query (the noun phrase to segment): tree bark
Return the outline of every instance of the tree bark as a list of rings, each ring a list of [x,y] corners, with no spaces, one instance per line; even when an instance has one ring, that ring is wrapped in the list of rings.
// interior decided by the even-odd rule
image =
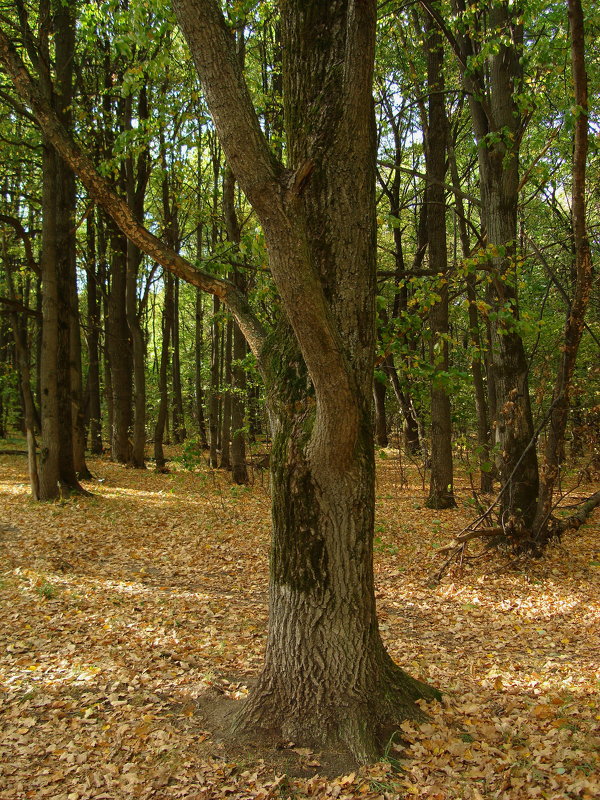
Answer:
[[[208,442],[204,406],[204,391],[203,384],[202,367],[204,351],[204,316],[203,299],[204,295],[198,288],[196,292],[195,315],[195,346],[194,350],[195,354],[195,398],[196,418],[200,439],[200,443],[203,450],[208,449]]]
[[[519,316],[518,309],[516,246],[517,240],[517,213],[519,190],[519,148],[523,130],[523,121],[516,98],[522,76],[523,26],[516,7],[494,1],[486,11],[488,35],[496,37],[498,48],[488,60],[489,70],[464,68],[469,58],[477,52],[478,42],[466,32],[458,35],[456,41],[464,86],[468,94],[473,129],[477,140],[480,173],[482,221],[487,238],[487,261],[493,278],[488,289],[487,300],[495,313],[489,320],[491,385],[495,394],[494,436],[499,452],[497,467],[501,484],[511,486],[501,494],[500,513],[509,534],[516,543],[529,530],[536,512],[539,484],[536,448],[531,445],[534,434],[528,383],[528,367],[523,343],[518,327]],[[455,0],[454,8],[460,17],[465,11],[465,0]]]
[[[272,469],[274,530],[271,563],[269,634],[264,668],[257,687],[238,718],[237,728],[278,725],[286,739],[345,744],[359,761],[374,758],[381,744],[377,737],[404,716],[420,714],[413,700],[433,692],[404,674],[386,654],[377,627],[373,586],[372,553],[374,498],[374,467],[371,413],[374,354],[375,239],[375,139],[371,93],[376,9],[375,2],[339,0],[327,3],[290,0],[282,5],[283,86],[290,169],[286,172],[271,157],[242,78],[232,41],[216,4],[210,0],[177,0],[175,7],[192,52],[227,160],[263,225],[271,266],[287,317],[261,354],[274,430]]]
[[[375,440],[377,445],[384,448],[388,446],[389,441],[388,436],[385,399],[386,393],[386,384],[376,376],[374,383],[375,428]]]
[[[242,362],[246,354],[246,343],[238,324],[234,320],[233,324],[232,359],[230,395],[231,409],[231,438],[230,459],[233,482],[239,485],[247,484],[249,480],[245,453],[246,447],[244,427],[245,417],[246,376]],[[235,177],[228,167],[223,179],[223,206],[228,240],[239,247],[241,239],[241,231],[235,207]],[[234,267],[233,282],[240,292],[247,294],[247,280],[238,269]]]
[[[111,434],[111,460],[128,465],[131,457],[131,442],[130,437],[132,421],[132,347],[127,318],[127,241],[123,235],[111,225],[110,293],[108,299],[108,325],[106,337],[106,345],[108,350],[111,376],[113,424]]]
[[[88,408],[90,443],[90,449],[93,455],[100,455],[102,451],[101,401],[100,390],[100,366],[99,347],[101,315],[98,293],[98,283],[96,253],[96,230],[95,215],[92,210],[87,220],[87,325],[88,329],[87,338],[88,360]]]
[[[429,94],[428,122],[425,139],[427,182],[425,193],[427,220],[429,267],[438,277],[432,288],[438,298],[429,311],[429,321],[431,332],[430,360],[433,371],[431,387],[431,466],[429,495],[425,505],[430,508],[442,509],[456,507],[453,491],[453,472],[451,438],[451,412],[448,382],[449,358],[448,334],[449,330],[446,223],[446,205],[444,184],[446,175],[446,153],[448,136],[444,94],[443,59],[443,44],[436,26],[430,18],[426,18],[425,35],[427,62],[427,82]]]
[[[162,323],[162,337],[159,373],[159,405],[157,419],[154,432],[154,443],[155,469],[160,472],[166,471],[166,462],[164,454],[163,445],[165,426],[168,414],[168,369],[170,346],[170,335],[172,328],[173,302],[173,276],[166,270],[164,276],[165,287]]]

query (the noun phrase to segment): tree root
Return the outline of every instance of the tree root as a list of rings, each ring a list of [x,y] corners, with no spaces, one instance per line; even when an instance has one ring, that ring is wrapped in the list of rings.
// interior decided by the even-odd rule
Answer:
[[[415,701],[441,699],[441,693],[433,687],[407,675],[389,659],[382,667],[380,680],[370,689],[366,697],[340,696],[331,697],[330,701],[307,707],[295,703],[289,691],[279,692],[272,682],[263,678],[237,716],[233,726],[235,734],[246,734],[252,737],[266,733],[286,742],[290,741],[317,749],[329,749],[347,751],[357,764],[375,762],[385,751],[386,745],[405,719],[425,721],[428,716]]]

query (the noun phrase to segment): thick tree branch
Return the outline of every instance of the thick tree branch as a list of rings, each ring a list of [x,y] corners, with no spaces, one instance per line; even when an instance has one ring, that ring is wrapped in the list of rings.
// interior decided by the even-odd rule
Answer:
[[[37,319],[41,319],[41,312],[30,308],[15,300],[8,298],[0,297],[0,304],[4,305],[8,307],[7,313],[23,313]]]
[[[337,428],[338,436],[347,439],[349,454],[353,449],[357,426],[355,417],[342,432],[341,421],[348,420],[354,406],[352,369],[345,357],[338,327],[334,321],[321,278],[312,257],[306,230],[302,196],[313,169],[313,161],[319,162],[323,153],[317,148],[300,159],[293,171],[286,171],[272,154],[260,126],[237,56],[234,39],[215,0],[174,0],[174,7],[198,71],[208,106],[227,160],[241,188],[253,207],[263,227],[273,277],[315,388],[320,423],[331,433]],[[354,91],[361,93],[370,79],[370,68],[367,64],[347,75],[348,102],[344,109],[351,118],[356,112]],[[361,37],[369,34],[370,26],[362,28],[350,19],[347,49],[362,47]],[[347,69],[350,59],[347,55],[343,66]]]
[[[174,0],[173,5],[180,25],[196,65],[208,107],[213,118],[221,145],[227,156],[227,160],[249,201],[259,215],[273,213],[273,195],[280,192],[283,167],[272,154],[262,130],[243,76],[233,34],[228,27],[218,4],[211,0]]]
[[[187,261],[150,232],[137,220],[126,202],[118,196],[107,180],[100,175],[90,160],[79,148],[72,139],[33,81],[21,59],[4,32],[0,28],[0,60],[12,80],[18,94],[31,109],[35,118],[48,140],[83,183],[92,199],[104,208],[125,235],[141,250],[179,277],[207,292],[218,296],[229,306],[255,355],[259,358],[264,338],[264,331],[261,324],[250,310],[246,298],[229,282],[215,277],[196,269]]]

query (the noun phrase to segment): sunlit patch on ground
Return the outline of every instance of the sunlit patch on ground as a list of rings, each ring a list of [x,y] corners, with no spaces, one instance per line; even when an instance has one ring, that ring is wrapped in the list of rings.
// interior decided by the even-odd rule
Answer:
[[[125,469],[103,460],[91,461],[93,499],[75,499],[51,505],[30,502],[23,457],[0,457],[0,800],[82,800],[250,798],[407,798],[494,800],[593,798],[599,797],[600,707],[600,560],[598,554],[598,517],[541,561],[512,563],[498,555],[472,562],[435,585],[430,579],[437,566],[436,550],[471,518],[466,489],[459,511],[425,510],[419,480],[390,457],[379,464],[375,551],[377,591],[382,634],[392,655],[409,673],[435,684],[445,692],[443,703],[430,706],[427,724],[404,723],[382,763],[333,778],[292,779],[272,773],[260,759],[230,762],[197,711],[196,699],[211,685],[228,698],[243,698],[260,665],[265,638],[269,524],[268,484],[263,475],[248,490],[230,486],[225,476],[209,471],[194,474],[175,470],[169,475]]]

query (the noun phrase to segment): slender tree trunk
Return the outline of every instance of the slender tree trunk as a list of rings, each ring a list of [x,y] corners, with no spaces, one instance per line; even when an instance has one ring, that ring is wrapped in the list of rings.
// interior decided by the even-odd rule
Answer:
[[[10,317],[13,331],[19,378],[24,407],[24,419],[27,443],[28,469],[32,499],[36,501],[40,499],[39,492],[39,479],[37,461],[37,445],[35,432],[36,424],[36,409],[31,385],[30,368],[30,362],[27,344],[27,333],[26,324],[22,323],[17,313],[13,312]],[[8,287],[8,295],[11,300],[16,301],[16,297],[10,263],[5,241],[3,241],[3,257],[5,269],[5,275]],[[0,416],[0,430],[2,427],[2,420]],[[3,410],[0,405],[0,415]]]
[[[204,350],[204,325],[203,294],[201,290],[196,290],[195,319],[195,370],[194,374],[195,380],[195,400],[196,416],[201,446],[203,450],[208,449],[208,442],[204,409],[204,395],[202,371],[202,366]]]
[[[428,124],[425,142],[427,169],[427,181],[426,192],[429,267],[438,277],[432,289],[439,298],[432,306],[429,313],[429,322],[432,336],[430,356],[433,373],[431,388],[431,467],[429,496],[425,504],[430,508],[442,509],[456,506],[453,491],[453,472],[451,438],[451,412],[448,382],[449,356],[448,336],[449,330],[446,223],[446,208],[444,183],[446,175],[446,153],[448,134],[444,95],[443,60],[443,47],[440,33],[431,17],[426,17],[425,34],[429,99]]]
[[[585,57],[584,21],[581,0],[569,0],[568,4],[571,35],[572,68],[577,112],[575,123],[571,214],[575,255],[575,289],[565,328],[564,344],[561,350],[560,364],[555,383],[548,432],[541,473],[540,491],[536,516],[533,525],[533,534],[543,545],[549,534],[547,523],[551,516],[554,489],[559,473],[577,355],[584,327],[585,314],[589,303],[593,278],[590,247],[586,223],[585,185],[588,144],[588,96]]]
[[[42,313],[43,317],[40,366],[41,422],[41,433],[39,471],[39,496],[41,500],[51,500],[59,497],[59,444],[60,430],[59,426],[57,369],[58,347],[58,294],[55,255],[56,249],[56,159],[52,147],[45,141],[42,159],[42,248],[40,262],[42,277]]]
[[[73,312],[70,319],[70,369],[73,448],[73,458],[76,475],[80,479],[90,480],[93,476],[88,467],[85,459],[86,441],[85,406],[83,379],[81,331],[77,291],[75,265],[74,263],[72,275],[74,279],[71,283],[71,295]]]
[[[231,434],[232,392],[232,370],[233,326],[232,321],[229,317],[226,324],[223,346],[223,391],[221,433],[221,453],[220,468],[224,470],[231,470],[231,456],[230,452]]]
[[[146,378],[145,374],[146,348],[144,336],[139,317],[139,308],[137,286],[137,282],[141,257],[141,253],[137,247],[128,241],[127,246],[126,308],[127,323],[132,347],[133,385],[134,389],[133,398],[134,407],[130,455],[129,463],[133,468],[145,469],[146,419]]]
[[[204,355],[204,307],[203,292],[197,288],[195,304],[195,370],[194,374],[195,382],[195,402],[196,418],[200,439],[200,443],[203,450],[208,450],[208,441],[205,416],[205,401],[203,383],[202,367]],[[197,182],[198,197],[203,197],[202,149],[202,142],[200,134],[197,147],[198,151]],[[198,263],[202,262],[203,248],[203,225],[199,221],[196,233],[196,255]]]
[[[233,330],[231,380],[230,388],[231,420],[230,426],[231,432],[230,460],[233,482],[239,485],[248,483],[249,479],[246,462],[244,425],[245,419],[246,376],[242,362],[246,354],[246,346],[245,339],[237,323],[233,321]],[[231,169],[227,167],[223,181],[223,208],[228,239],[238,247],[241,239],[241,231],[235,207],[235,177]],[[247,294],[246,280],[238,269],[234,267],[233,282],[243,294]]]
[[[473,379],[477,425],[478,459],[480,467],[480,490],[484,493],[491,493],[493,486],[493,473],[490,449],[490,432],[488,408],[482,363],[482,347],[479,326],[479,316],[477,308],[476,283],[475,274],[468,274],[466,278],[470,343],[474,354],[471,363],[471,371]],[[471,257],[471,248],[463,200],[460,191],[460,183],[454,148],[453,144],[448,151],[452,184],[455,191],[455,202],[457,210],[457,219],[463,259]]]
[[[172,337],[172,382],[173,396],[172,401],[173,439],[175,443],[181,443],[185,440],[187,433],[185,427],[181,375],[180,340],[180,326],[179,321],[180,317],[179,298],[179,279],[175,277],[174,286],[174,300],[172,324],[173,324]]]
[[[111,435],[111,460],[124,464],[129,464],[131,455],[131,447],[130,436],[132,420],[132,349],[129,328],[127,322],[126,297],[127,273],[127,242],[120,232],[111,229],[111,251],[110,290],[108,301],[109,322],[106,339],[106,345],[108,349],[111,375],[113,425]]]
[[[159,394],[160,398],[157,419],[154,432],[154,443],[155,469],[160,472],[166,471],[166,462],[164,454],[163,445],[165,426],[168,416],[168,368],[170,348],[170,333],[172,329],[173,301],[173,276],[168,272],[164,272],[164,278],[165,286],[163,316],[162,321],[162,339],[159,372]]]
[[[90,440],[90,449],[93,455],[100,455],[102,451],[102,436],[101,413],[99,340],[100,326],[100,307],[98,295],[98,286],[96,256],[96,228],[94,211],[87,218],[87,321],[88,329],[87,338],[88,360],[88,401]]]
[[[386,393],[386,384],[376,376],[374,383],[375,428],[375,440],[377,445],[384,448],[387,447],[389,442],[388,437],[385,399]]]
[[[403,415],[404,423],[404,441],[407,451],[413,455],[421,451],[421,443],[418,420],[411,400],[402,387],[394,361],[393,356],[389,353],[384,363],[384,369],[390,380],[391,385]]]
[[[101,303],[103,339],[103,347],[100,354],[103,360],[104,389],[103,393],[106,409],[106,417],[109,449],[112,457],[112,435],[114,427],[114,409],[111,362],[111,346],[110,279],[110,272],[108,250],[108,242],[110,222],[105,213],[99,213],[98,218],[98,285],[101,289]]]
[[[402,183],[400,170],[395,168],[391,182],[383,182],[382,188],[388,199],[390,206],[390,215],[396,222],[393,227],[392,233],[394,244],[395,274],[394,278],[396,286],[392,312],[392,318],[397,319],[401,313],[408,313],[408,293],[405,277],[406,273],[402,240],[402,231],[399,227]],[[402,388],[393,356],[390,352],[384,366],[397,399],[403,418],[404,444],[407,451],[413,455],[421,451],[419,425],[414,404],[405,387]],[[403,146],[399,121],[389,104],[384,103],[388,123],[392,130],[394,142],[394,164],[401,165],[403,154]],[[419,219],[417,248],[413,268],[417,269],[421,265],[426,243],[426,207],[423,203]],[[416,347],[415,337],[405,333],[402,345],[412,351]]]
[[[209,411],[209,453],[210,465],[214,468],[218,468],[218,451],[220,386],[219,382],[220,366],[220,326],[218,317],[220,310],[220,300],[214,296],[213,301],[213,316],[211,324],[211,357]]]
[[[245,404],[246,392],[246,375],[243,363],[246,356],[246,341],[238,325],[234,321],[233,338],[233,356],[234,362],[233,366],[232,427],[231,459],[232,469],[232,479],[235,484],[242,485],[249,483],[249,478],[246,460]]]

